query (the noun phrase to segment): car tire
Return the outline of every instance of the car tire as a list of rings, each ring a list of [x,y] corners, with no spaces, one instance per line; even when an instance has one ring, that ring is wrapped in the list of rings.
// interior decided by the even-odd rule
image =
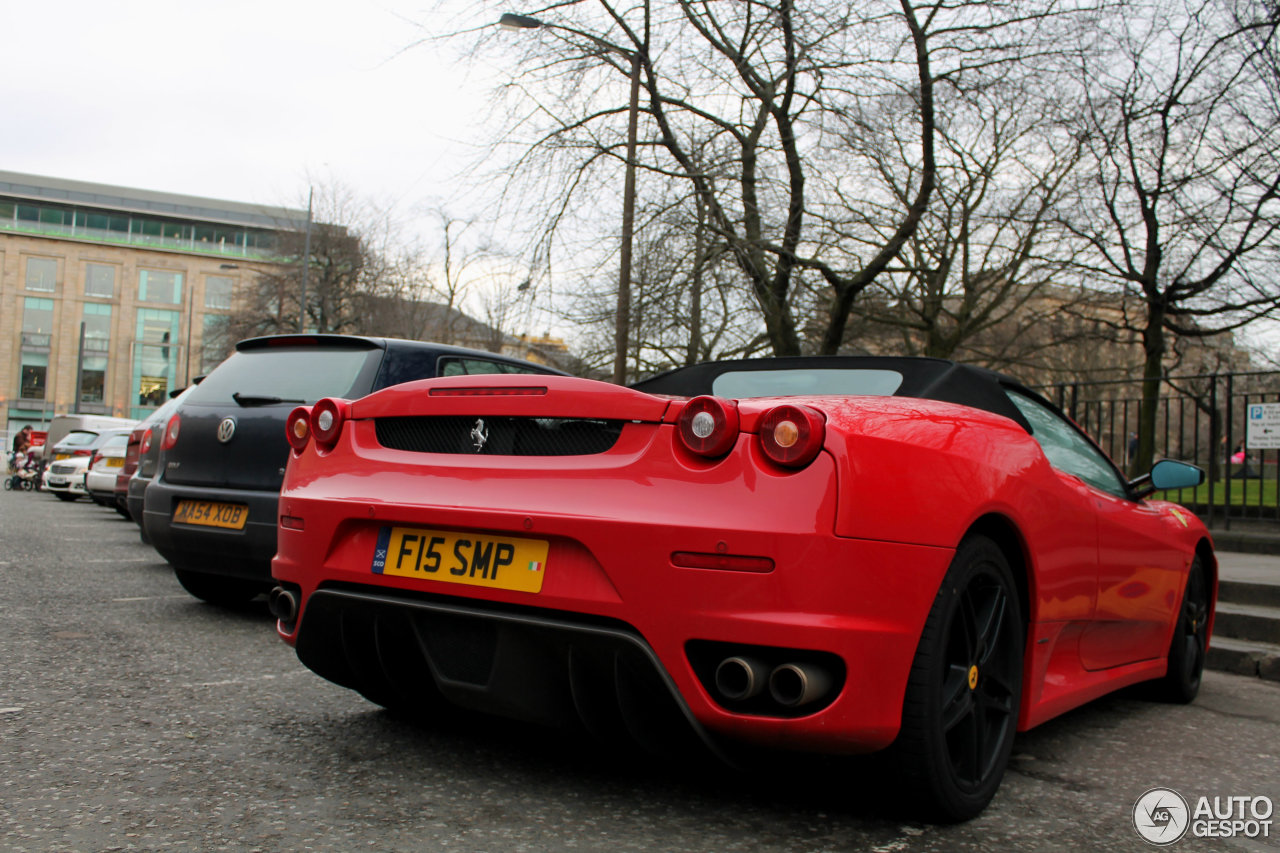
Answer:
[[[264,591],[263,585],[252,581],[174,568],[175,574],[181,586],[194,597],[211,604],[226,607],[233,607],[245,604]]]
[[[1187,704],[1196,698],[1201,684],[1208,646],[1209,580],[1201,560],[1197,555],[1190,567],[1170,645],[1166,675],[1155,684],[1156,698],[1172,703]]]
[[[73,493],[53,492],[53,493],[59,500],[66,501],[75,501],[79,496]]]
[[[976,535],[961,543],[936,595],[920,639],[906,687],[901,730],[891,755],[906,794],[918,804],[923,816],[943,822],[965,821],[979,814],[992,799],[1004,775],[1016,731],[1022,680],[1022,665],[1025,636],[1017,589],[1005,555],[992,540]]]
[[[117,503],[113,503],[109,505],[124,519],[128,521],[132,521],[132,519],[127,509],[127,508],[122,507]]]

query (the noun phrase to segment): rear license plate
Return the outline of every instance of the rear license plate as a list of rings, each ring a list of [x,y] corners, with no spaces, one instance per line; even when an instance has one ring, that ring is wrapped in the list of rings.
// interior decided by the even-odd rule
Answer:
[[[216,527],[239,530],[244,528],[247,519],[248,507],[244,505],[207,501],[182,500],[178,502],[172,521],[176,523]]]
[[[122,468],[124,464],[124,458],[108,458],[104,460],[105,467],[112,468]]]
[[[73,455],[69,453],[55,453],[54,456],[54,461],[59,461],[69,458]]]
[[[380,530],[371,569],[376,574],[425,579],[534,593],[540,592],[545,571],[549,546],[547,541],[521,538],[403,527],[385,527]]]

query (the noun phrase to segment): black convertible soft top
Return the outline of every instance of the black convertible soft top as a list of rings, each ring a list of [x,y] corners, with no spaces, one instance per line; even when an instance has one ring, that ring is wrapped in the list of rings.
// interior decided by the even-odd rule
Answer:
[[[834,356],[802,356],[713,361],[675,369],[633,384],[632,388],[646,393],[688,397],[714,394],[715,381],[723,375],[755,371],[890,371],[901,376],[901,382],[890,392],[892,396],[920,398],[960,404],[1006,416],[1031,432],[1029,424],[1005,393],[1005,388],[1012,388],[1044,402],[1055,410],[1051,403],[1010,377],[987,369],[943,359],[920,357]],[[795,389],[795,394],[812,394],[813,389]]]

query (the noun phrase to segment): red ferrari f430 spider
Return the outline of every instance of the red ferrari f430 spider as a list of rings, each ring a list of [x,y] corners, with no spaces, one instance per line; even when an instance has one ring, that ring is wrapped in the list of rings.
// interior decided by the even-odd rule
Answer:
[[[1171,701],[1191,701],[1199,688],[1213,618],[1217,581],[1211,538],[1194,514],[1150,495],[1202,482],[1199,468],[1165,459],[1137,481],[1128,481],[1094,442],[1046,399],[1004,375],[937,359],[838,357],[713,362],[672,371],[628,388],[578,378],[529,375],[462,376],[405,383],[354,401],[331,399],[294,410],[286,424],[292,451],[281,495],[272,607],[279,633],[311,670],[384,706],[426,715],[442,704],[658,744],[696,735],[704,742],[834,754],[895,750],[893,763],[935,820],[964,820],[982,811],[1000,784],[1016,733],[1121,687],[1146,680]]]

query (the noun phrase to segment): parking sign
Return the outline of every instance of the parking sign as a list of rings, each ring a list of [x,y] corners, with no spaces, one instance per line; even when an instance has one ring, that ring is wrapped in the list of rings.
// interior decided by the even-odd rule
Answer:
[[[1249,404],[1247,414],[1246,447],[1251,450],[1270,449],[1280,449],[1280,403]]]

